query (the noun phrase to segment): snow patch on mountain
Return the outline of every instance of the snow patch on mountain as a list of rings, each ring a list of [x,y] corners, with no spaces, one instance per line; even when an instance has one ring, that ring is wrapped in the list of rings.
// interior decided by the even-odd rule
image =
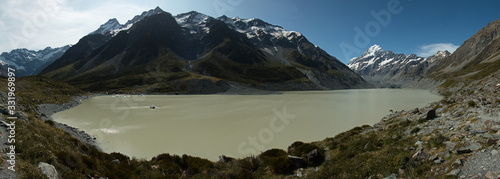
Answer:
[[[362,56],[362,58],[370,57],[371,56],[375,56],[377,52],[384,52],[384,50],[378,45],[376,44],[372,46],[366,51],[364,53]]]
[[[63,47],[55,48],[48,47],[42,50],[37,51],[25,49],[16,49],[9,52],[3,52],[0,56],[0,74],[5,75],[7,67],[10,67],[16,69],[16,75],[19,76],[35,75],[40,69],[45,67],[63,55],[70,46],[68,45]]]
[[[424,71],[428,70],[436,64],[434,62],[442,60],[451,55],[448,51],[438,52],[434,55],[426,58],[417,56],[418,55],[412,54],[407,55],[401,54],[397,54],[389,50],[387,51],[383,50],[379,45],[373,45],[364,52],[361,56],[351,59],[347,66],[354,71],[363,76],[370,78],[380,78],[376,80],[395,80],[391,77],[396,76],[396,78],[405,76],[410,75],[416,75],[420,74]],[[416,69],[416,72],[411,70]]]
[[[162,13],[166,12],[157,6],[156,8],[148,11],[144,11],[141,15],[134,16],[134,18],[128,21],[124,24],[120,24],[119,21],[115,18],[109,20],[104,24],[101,25],[96,31],[89,33],[89,35],[96,34],[109,35],[107,34],[114,36],[118,34],[119,32],[124,31],[129,29],[136,23],[142,20],[147,17],[161,13]]]

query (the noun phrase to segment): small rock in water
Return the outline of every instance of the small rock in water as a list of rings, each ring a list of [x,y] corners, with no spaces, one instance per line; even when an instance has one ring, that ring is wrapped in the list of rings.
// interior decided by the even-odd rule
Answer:
[[[411,112],[411,113],[416,114],[418,114],[420,112],[418,108],[416,108],[412,111]]]

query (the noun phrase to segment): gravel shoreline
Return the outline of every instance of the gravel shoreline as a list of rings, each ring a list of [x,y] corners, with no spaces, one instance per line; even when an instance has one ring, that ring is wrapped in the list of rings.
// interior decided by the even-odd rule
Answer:
[[[99,96],[118,95],[142,95],[140,94],[111,94],[97,93],[99,94],[83,95],[75,96],[72,101],[66,103],[60,104],[42,104],[38,105],[38,109],[36,111],[39,115],[43,121],[52,120],[57,128],[61,129],[70,134],[74,137],[81,141],[93,146],[98,149],[102,150],[99,145],[97,139],[93,136],[78,128],[61,123],[55,120],[52,116],[53,114],[76,107],[82,103],[82,101],[90,98]],[[281,94],[280,92],[259,90],[257,89],[253,89],[242,86],[233,86],[229,90],[215,94],[222,95],[266,95]],[[146,95],[176,95],[174,94],[161,94],[154,93],[150,94],[143,94]],[[184,95],[191,95],[189,94],[181,94]]]
[[[93,146],[98,149],[101,150],[97,141],[96,138],[87,133],[86,132],[75,127],[70,126],[66,124],[60,123],[54,120],[52,116],[54,114],[80,105],[82,101],[92,97],[106,95],[104,94],[91,94],[93,95],[81,96],[75,96],[73,100],[67,103],[61,104],[42,104],[38,105],[37,113],[40,115],[42,120],[44,121],[48,120],[52,120],[57,128],[61,129],[70,134],[79,140]]]

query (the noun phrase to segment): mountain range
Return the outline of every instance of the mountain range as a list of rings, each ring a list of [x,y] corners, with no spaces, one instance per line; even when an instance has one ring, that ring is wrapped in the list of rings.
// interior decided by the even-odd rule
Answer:
[[[54,48],[48,47],[42,50],[37,51],[25,49],[16,49],[9,52],[3,52],[0,56],[0,76],[7,76],[7,67],[15,68],[17,76],[24,76],[35,75],[42,71],[46,67],[62,56],[70,46],[68,45],[62,47]]]
[[[173,16],[157,7],[141,14],[122,25],[115,19],[111,19],[97,30],[84,37],[61,57],[42,71],[42,75],[67,82],[83,89],[93,91],[108,90],[146,92],[205,93],[203,91],[218,92],[237,87],[253,88],[267,90],[312,90],[362,88],[371,86],[338,60],[310,42],[300,33],[286,30],[282,27],[270,24],[258,19],[246,19],[222,17],[214,18],[194,11]]]
[[[369,82],[380,87],[406,87],[432,89],[439,88],[446,91],[459,89],[472,80],[478,80],[488,76],[500,69],[500,20],[497,19],[491,22],[481,29],[473,36],[467,40],[451,55],[448,51],[438,52],[432,56],[424,58],[413,54],[407,55],[401,54],[397,54],[389,50],[385,51],[378,45],[373,45],[359,57],[351,59],[348,65],[351,69],[360,75]]]
[[[215,93],[234,88],[253,88],[267,90],[315,90],[378,87],[413,87],[433,89],[443,84],[453,84],[473,79],[479,79],[495,71],[500,67],[498,57],[500,20],[495,20],[486,26],[465,42],[452,55],[447,51],[437,52],[434,56],[420,57],[414,54],[405,55],[382,49],[379,45],[373,45],[359,57],[351,59],[347,66],[307,40],[307,38],[298,32],[286,30],[282,27],[270,24],[260,19],[245,19],[223,16],[216,18],[194,11],[173,16],[158,7],[136,16],[124,24],[120,24],[115,18],[111,19],[73,45],[36,51],[24,49],[18,49],[0,54],[0,75],[5,76],[7,66],[15,68],[18,76],[24,76],[40,74],[75,85],[83,89],[93,91],[107,90],[145,92]]]
[[[437,64],[439,64],[444,59],[452,55],[447,51],[440,51],[433,55],[428,57],[420,57],[414,54],[407,55],[394,53],[393,51],[382,49],[379,45],[375,44],[369,48],[359,57],[351,59],[347,65],[354,71],[363,77],[364,79],[373,84],[380,87],[406,87],[416,80],[423,78],[425,74]]]

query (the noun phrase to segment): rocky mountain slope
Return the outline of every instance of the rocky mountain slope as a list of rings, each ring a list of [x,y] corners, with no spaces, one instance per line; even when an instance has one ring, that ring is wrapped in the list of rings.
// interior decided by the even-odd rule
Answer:
[[[48,47],[42,50],[34,51],[36,50],[22,49],[16,49],[9,52],[3,52],[0,56],[0,76],[6,76],[7,72],[7,67],[9,66],[16,69],[16,74],[19,77],[25,76],[36,75],[40,73],[44,69],[62,56],[72,45],[66,45],[66,46],[55,48]],[[104,36],[103,39],[107,40],[118,32],[129,28],[135,23],[146,17],[159,13],[162,10],[158,8],[153,10],[149,11],[137,16],[130,20],[124,25],[119,24],[116,19],[111,19],[107,22],[94,31],[89,34],[90,35],[100,34]],[[103,45],[98,43],[97,42],[98,46]]]
[[[308,90],[361,88],[369,86],[364,80],[339,61],[308,41],[304,36],[297,32],[287,31],[281,27],[269,24],[259,19],[246,19],[222,17],[214,18],[194,11],[174,16],[157,8],[140,15],[123,25],[112,19],[95,31],[82,39],[64,55],[41,72],[45,76],[68,82],[87,90],[118,90],[148,92],[169,92],[190,93],[202,91],[198,86],[204,86],[215,91],[224,91],[232,87],[233,82],[252,88],[271,90]]]
[[[375,44],[369,48],[359,57],[351,59],[348,65],[351,69],[359,74],[366,80],[380,87],[406,87],[412,84],[413,81],[422,79],[427,72],[443,60],[451,55],[448,51],[439,51],[434,55],[426,58],[418,56],[414,54],[407,55],[401,54],[397,54],[389,50],[387,51],[383,50],[380,46]]]
[[[135,177],[154,178],[280,178],[290,177],[330,178],[500,178],[500,120],[499,116],[500,110],[500,79],[498,33],[498,21],[491,23],[466,42],[450,57],[445,58],[436,64],[440,57],[428,58],[413,67],[414,74],[422,74],[428,78],[445,81],[440,87],[449,91],[442,100],[414,110],[393,112],[374,125],[357,127],[322,141],[309,143],[295,142],[286,149],[271,149],[257,156],[239,159],[223,156],[217,162],[186,155],[181,156],[166,154],[161,154],[149,160],[140,160],[117,153],[105,153],[63,129],[53,121],[41,121],[48,116],[42,111],[54,112],[54,110],[34,110],[41,104],[58,104],[61,109],[79,103],[71,100],[76,95],[86,95],[83,91],[65,83],[45,77],[24,77],[16,80],[16,95],[20,110],[16,114],[16,160],[18,176],[22,178],[45,178],[41,165],[49,166],[61,178],[131,178]],[[193,34],[201,32],[208,34],[198,36],[207,44],[191,47],[194,52],[206,50],[208,55],[192,56],[181,48],[175,48],[164,44],[159,48],[132,51],[123,53],[119,41],[124,46],[140,46],[142,42],[147,47],[155,47],[166,39],[184,41],[168,35],[161,36],[157,33],[166,29],[148,29],[148,24],[156,21],[140,20],[124,33],[141,34],[145,38],[159,39],[156,41],[134,41],[134,36],[119,32],[115,35],[108,33],[96,33],[83,38],[64,55],[48,74],[55,74],[54,78],[67,79],[75,84],[74,79],[87,80],[66,74],[89,74],[84,70],[99,72],[98,67],[107,65],[98,61],[103,60],[119,70],[133,68],[126,64],[147,63],[149,59],[159,58],[151,54],[167,54],[164,63],[154,67],[166,68],[168,72],[187,72],[191,75],[201,75],[194,79],[217,80],[216,71],[196,71],[205,67],[199,64],[212,64],[219,68],[235,67],[223,70],[236,70],[246,63],[266,67],[269,54],[264,47],[275,48],[262,42],[262,46],[256,45],[247,33],[237,33],[224,21],[206,21],[208,28],[195,29]],[[175,17],[160,13],[149,17],[169,27],[176,24],[181,28],[169,29],[178,35],[188,32]],[[245,58],[228,58],[233,54],[225,52],[233,48],[243,49],[252,54],[260,51],[259,55]],[[7,95],[6,78],[0,78],[0,102],[6,104]],[[1,150],[0,163],[4,164],[0,169],[0,174],[5,174],[8,150]],[[283,45],[276,45],[276,52],[283,53],[292,51],[283,40]],[[104,58],[108,51],[125,54],[114,57],[116,64]],[[7,125],[0,125],[2,139],[8,138]],[[308,62],[305,56],[306,61],[301,63],[296,58],[290,61],[290,67]],[[308,49],[302,43],[297,50],[298,55]],[[383,52],[375,47],[368,54]],[[6,116],[6,106],[0,106],[0,111]],[[185,64],[184,68],[173,68],[178,63]],[[126,54],[138,56],[142,58],[122,57]],[[406,56],[401,58],[413,63],[412,58]],[[292,69],[282,69],[278,72],[293,72]],[[193,22],[204,23],[198,18],[192,18]],[[151,78],[164,76],[151,73]],[[215,57],[209,61],[205,58],[210,55]],[[372,63],[382,64],[375,58]],[[0,145],[1,149],[6,149],[8,145]],[[428,64],[416,69],[428,60]],[[94,77],[109,78],[105,76],[94,75]],[[207,82],[200,85],[209,85],[214,83]],[[81,54],[83,59],[74,59]],[[76,83],[82,86],[89,83]],[[214,76],[203,76],[208,73]],[[238,80],[238,76],[230,77]],[[171,70],[169,64],[174,64]],[[140,65],[134,68],[140,70]],[[223,43],[233,44],[228,46]]]
[[[480,30],[473,36],[467,40],[448,58],[430,71],[429,75],[435,78],[442,79],[456,80],[460,81],[465,80],[475,80],[483,78],[500,69],[500,21],[498,19],[490,23]]]
[[[403,54],[396,54],[391,51],[385,51],[377,45],[370,47],[362,56],[352,59],[348,64],[349,67],[362,76],[366,80],[383,87],[392,86],[413,87],[429,89],[434,89],[439,86],[443,93],[451,93],[468,85],[469,81],[478,80],[484,78],[500,69],[500,20],[495,20],[479,30],[476,34],[466,41],[452,54],[445,52],[439,52],[432,56],[425,58],[411,54],[407,56]]]
[[[68,44],[67,46],[55,48],[48,47],[42,50],[37,51],[25,49],[16,49],[9,52],[3,52],[0,56],[0,76],[7,76],[7,68],[10,67],[16,69],[16,76],[23,76],[36,75],[46,67],[57,59],[61,57],[70,46]]]

